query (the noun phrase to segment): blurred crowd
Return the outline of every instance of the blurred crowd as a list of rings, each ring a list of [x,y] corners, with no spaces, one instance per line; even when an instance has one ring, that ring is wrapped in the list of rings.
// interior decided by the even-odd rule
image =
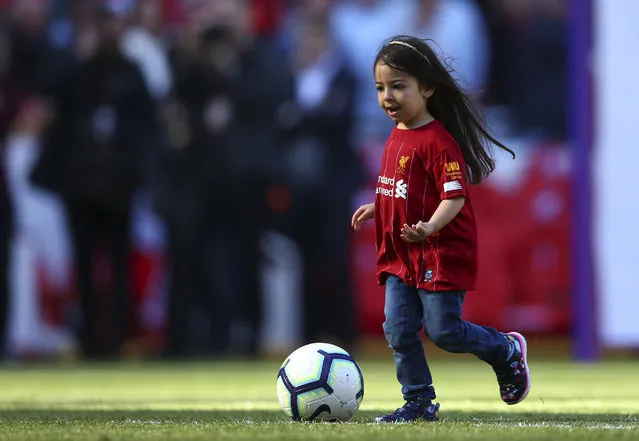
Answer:
[[[136,324],[132,306],[130,255],[142,212],[157,221],[166,259],[164,356],[179,357],[195,354],[258,353],[266,303],[264,274],[292,245],[298,254],[300,339],[306,341],[328,338],[349,346],[358,338],[349,254],[351,210],[359,191],[377,172],[376,156],[391,124],[378,108],[372,82],[372,59],[382,43],[394,34],[411,34],[434,40],[460,82],[483,103],[497,130],[509,136],[556,140],[565,137],[565,2],[556,0],[0,0],[0,345],[5,342],[10,312],[39,274],[11,270],[29,258],[16,243],[42,240],[64,250],[62,239],[33,237],[40,224],[57,225],[55,231],[68,231],[76,309],[64,317],[84,357],[121,356]],[[54,257],[47,278],[59,275]],[[61,215],[50,204],[55,200],[62,209]]]

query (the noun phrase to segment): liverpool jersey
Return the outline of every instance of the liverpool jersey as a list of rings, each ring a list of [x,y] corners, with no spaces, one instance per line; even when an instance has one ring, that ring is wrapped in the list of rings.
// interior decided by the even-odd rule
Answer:
[[[439,121],[435,120],[423,126],[408,130],[394,129],[387,141],[382,159],[381,169],[376,185],[375,208],[375,221],[377,256],[376,272],[379,284],[383,284],[389,274],[397,276],[409,286],[432,291],[469,290],[474,289],[477,270],[477,242],[475,221],[466,178],[466,167],[460,147]],[[427,222],[443,200],[460,196],[465,197],[465,204],[453,220],[439,231],[420,242],[408,243],[401,239],[400,234],[404,224],[411,226],[421,220]]]

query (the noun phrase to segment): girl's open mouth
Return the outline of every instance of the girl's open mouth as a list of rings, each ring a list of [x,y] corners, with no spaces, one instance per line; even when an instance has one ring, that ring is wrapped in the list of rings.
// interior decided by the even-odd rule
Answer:
[[[389,115],[389,116],[394,117],[398,115],[399,113],[400,108],[398,107],[390,106],[386,108],[386,110]]]

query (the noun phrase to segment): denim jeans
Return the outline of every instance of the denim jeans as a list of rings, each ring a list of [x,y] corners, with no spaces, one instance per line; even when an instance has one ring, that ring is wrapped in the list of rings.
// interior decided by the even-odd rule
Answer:
[[[409,287],[396,276],[389,276],[386,281],[384,310],[386,319],[383,325],[384,332],[395,359],[398,380],[402,386],[402,393],[406,400],[417,398],[434,399],[436,395],[432,383],[432,377],[427,362],[420,333],[423,325],[429,338],[439,347],[449,352],[458,353],[470,353],[492,365],[503,363],[507,357],[508,345],[502,333],[493,328],[476,325],[461,319],[462,305],[466,291],[457,291],[433,292]]]

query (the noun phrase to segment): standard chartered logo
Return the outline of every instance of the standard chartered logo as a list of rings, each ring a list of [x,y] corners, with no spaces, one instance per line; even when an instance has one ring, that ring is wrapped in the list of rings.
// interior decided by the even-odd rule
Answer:
[[[397,181],[395,191],[395,197],[397,198],[401,198],[406,199],[407,191],[407,184],[402,180]]]
[[[379,184],[383,184],[392,187],[389,189],[382,186],[376,186],[376,193],[385,196],[393,197],[393,185],[395,188],[394,197],[399,198],[407,199],[407,183],[404,182],[403,179],[396,182],[394,178],[389,178],[385,176],[379,176],[378,181]]]

